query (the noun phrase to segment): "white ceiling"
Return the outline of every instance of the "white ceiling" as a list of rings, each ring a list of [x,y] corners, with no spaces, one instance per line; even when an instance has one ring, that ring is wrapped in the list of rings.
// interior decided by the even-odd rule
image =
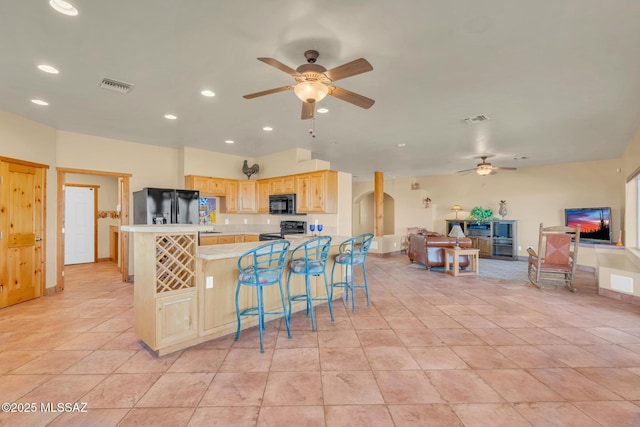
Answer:
[[[451,0],[329,0],[317,1],[303,0],[71,0],[81,12],[74,18],[53,11],[46,0],[0,1],[0,108],[59,129],[169,147],[187,146],[253,158],[295,147],[312,150],[314,157],[330,161],[332,169],[350,172],[364,180],[378,170],[388,176],[417,176],[452,173],[475,166],[480,154],[490,154],[493,165],[519,167],[620,157],[640,123],[640,0]],[[317,105],[331,110],[326,114],[316,114],[314,139],[308,134],[312,122],[300,120],[301,103],[291,91],[248,100],[241,95],[295,83],[292,77],[255,59],[270,56],[294,68],[306,62],[302,53],[309,48],[320,51],[318,63],[329,69],[363,56],[375,68],[371,72],[341,80],[336,85],[377,100],[368,111],[329,96]],[[135,84],[126,96],[97,87],[103,76]],[[465,124],[463,119],[481,114],[491,117],[489,121],[474,125]],[[43,63],[57,67],[61,74],[49,76],[35,67]],[[29,101],[34,98],[46,99],[51,105],[40,108]],[[211,99],[199,94],[207,87],[217,94]],[[179,118],[171,122],[162,116],[172,112]],[[275,129],[268,134],[261,129],[267,124]]]

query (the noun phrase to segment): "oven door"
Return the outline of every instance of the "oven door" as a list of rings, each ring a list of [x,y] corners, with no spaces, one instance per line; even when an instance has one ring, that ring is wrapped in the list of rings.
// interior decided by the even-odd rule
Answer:
[[[283,238],[281,235],[275,234],[260,234],[259,237],[259,241],[279,240]]]

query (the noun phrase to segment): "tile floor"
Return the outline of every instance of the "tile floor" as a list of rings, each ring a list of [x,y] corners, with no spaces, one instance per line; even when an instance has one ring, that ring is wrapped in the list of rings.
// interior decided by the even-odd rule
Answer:
[[[143,348],[133,332],[132,285],[120,282],[116,268],[108,262],[67,268],[67,289],[61,293],[0,310],[0,402],[37,403],[37,413],[0,413],[0,426],[162,426],[394,426],[640,426],[640,307],[595,295],[591,274],[583,274],[578,285],[587,290],[572,294],[565,289],[536,289],[520,281],[475,277],[454,277],[409,266],[406,256],[367,260],[372,305],[368,308],[359,294],[356,314],[336,303],[336,322],[330,322],[326,305],[318,307],[318,332],[311,332],[309,320],[301,313],[292,318],[293,339],[288,340],[279,320],[267,324],[265,353],[259,353],[256,329],[245,331],[238,343],[228,336],[159,358]],[[42,412],[39,403],[87,402],[87,412]]]

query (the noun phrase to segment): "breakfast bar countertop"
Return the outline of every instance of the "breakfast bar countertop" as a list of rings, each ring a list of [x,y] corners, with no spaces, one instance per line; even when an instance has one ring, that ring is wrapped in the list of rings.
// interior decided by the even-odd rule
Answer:
[[[259,242],[236,243],[201,246],[198,247],[198,258],[205,260],[211,260],[231,258],[240,256],[246,252],[266,242],[263,241]],[[304,234],[297,235],[288,235],[286,239],[291,242],[291,249],[297,246],[304,241],[312,238],[312,236]],[[349,236],[332,236],[332,246],[340,243],[349,238]]]

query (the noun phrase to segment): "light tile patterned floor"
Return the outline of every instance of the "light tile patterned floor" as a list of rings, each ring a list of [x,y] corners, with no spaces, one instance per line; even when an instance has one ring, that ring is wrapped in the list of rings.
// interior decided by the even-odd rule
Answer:
[[[318,332],[311,332],[309,319],[297,313],[292,320],[293,339],[289,340],[280,321],[267,323],[265,354],[259,352],[256,329],[246,331],[237,344],[228,336],[159,358],[143,348],[133,332],[132,284],[121,283],[114,265],[107,263],[67,267],[67,289],[61,293],[0,310],[0,402],[38,403],[36,413],[0,413],[0,426],[138,426],[286,425],[323,426],[636,426],[640,425],[640,307],[595,295],[592,274],[580,274],[577,293],[555,288],[540,290],[518,280],[450,276],[410,266],[406,256],[367,260],[372,306],[367,308],[362,294],[358,294],[356,314],[336,303],[336,322],[330,322],[326,305],[317,308]],[[40,412],[40,403],[88,402],[88,413]]]

